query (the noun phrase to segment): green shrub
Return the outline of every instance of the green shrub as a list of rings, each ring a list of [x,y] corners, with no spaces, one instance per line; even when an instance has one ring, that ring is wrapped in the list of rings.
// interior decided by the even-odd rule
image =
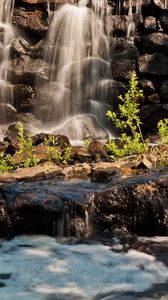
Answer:
[[[72,148],[71,146],[67,146],[62,152],[61,157],[60,155],[60,159],[61,163],[62,163],[67,166],[70,161],[71,161],[72,153]]]
[[[139,100],[143,98],[143,91],[139,89],[138,84],[138,80],[135,72],[133,72],[131,77],[130,84],[130,88],[123,97],[121,94],[118,98],[122,102],[119,105],[119,112],[107,111],[107,115],[113,122],[117,128],[121,130],[121,135],[119,138],[119,147],[114,140],[108,140],[106,145],[108,149],[111,153],[111,157],[114,159],[121,158],[130,155],[140,154],[147,150],[148,146],[148,140],[144,141],[140,127],[141,123],[139,116]]]
[[[27,167],[31,167],[36,166],[39,162],[39,160],[35,154],[34,155],[35,148],[33,145],[32,137],[30,136],[26,136],[25,131],[25,130],[22,124],[17,124],[16,127],[18,129],[18,133],[17,137],[18,141],[18,150],[16,153],[22,161],[19,165],[20,166],[25,168]]]
[[[59,161],[60,151],[59,153],[58,144],[57,138],[50,134],[47,138],[45,138],[44,144],[47,148],[47,153],[48,151],[47,158],[50,161]]]
[[[13,170],[14,167],[11,160],[11,155],[7,154],[9,155],[6,155],[2,152],[0,152],[0,174],[5,172],[9,172]]]
[[[157,125],[159,131],[159,135],[162,142],[164,144],[168,145],[168,119],[162,119],[164,120],[160,120],[158,123],[158,127]]]
[[[72,150],[71,146],[64,147],[66,148],[62,150],[63,149],[59,148],[58,142],[56,137],[52,135],[48,135],[48,136],[45,140],[44,144],[46,145],[48,153],[48,157],[47,157],[49,161],[59,162],[66,165],[70,162],[72,154]]]

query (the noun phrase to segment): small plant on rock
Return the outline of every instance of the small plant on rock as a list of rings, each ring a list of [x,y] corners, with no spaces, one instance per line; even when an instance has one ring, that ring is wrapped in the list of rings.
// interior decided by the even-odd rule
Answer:
[[[7,154],[7,155],[2,152],[0,152],[0,174],[5,172],[9,172],[13,170],[14,167],[12,163],[11,156],[12,155]]]
[[[51,134],[49,134],[47,138],[45,138],[44,144],[47,148],[48,156],[47,154],[47,159],[50,161],[59,161],[60,153],[59,149],[58,148],[58,142],[56,137]]]
[[[67,166],[70,161],[71,161],[72,153],[72,148],[71,146],[67,146],[62,152],[61,156],[60,157],[61,163],[62,163]]]
[[[57,138],[53,135],[48,135],[48,137],[46,138],[44,143],[47,148],[48,152],[48,157],[47,157],[49,161],[58,162],[62,163],[63,164],[67,165],[68,163],[71,159],[72,154],[72,150],[71,146],[68,146],[64,148],[66,149],[61,149],[59,146]]]
[[[168,145],[168,118],[166,119],[160,120],[158,123],[158,127],[160,139],[161,139],[162,143]]]
[[[37,165],[39,163],[39,159],[37,157],[34,153],[35,149],[33,145],[32,137],[30,136],[26,136],[25,131],[25,130],[22,124],[17,124],[16,127],[18,130],[18,137],[17,135],[18,141],[18,150],[16,153],[20,158],[22,162],[18,164],[20,165],[18,166],[23,166],[24,168],[28,167],[32,167]]]
[[[124,96],[121,95],[118,97],[121,102],[119,105],[119,112],[107,111],[107,115],[113,122],[117,128],[121,130],[121,135],[119,138],[119,145],[115,144],[115,140],[109,140],[106,145],[108,149],[111,153],[111,158],[115,159],[124,157],[128,155],[137,155],[142,153],[147,150],[148,146],[148,140],[144,141],[140,127],[141,123],[139,116],[139,100],[143,98],[143,91],[139,89],[138,84],[138,80],[135,72],[133,72],[131,77],[130,84],[130,88]]]

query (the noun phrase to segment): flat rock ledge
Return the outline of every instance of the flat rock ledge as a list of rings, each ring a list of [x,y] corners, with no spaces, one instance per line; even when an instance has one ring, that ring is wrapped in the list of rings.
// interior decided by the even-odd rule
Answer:
[[[0,176],[0,238],[10,238],[18,234],[29,233],[46,234],[56,236],[70,236],[82,237],[104,233],[111,235],[118,233],[130,232],[143,235],[168,235],[168,173],[166,170],[162,171],[153,171],[140,175],[128,177],[128,172],[125,173],[123,162],[116,163],[79,164],[66,167],[58,166],[51,164],[46,164],[32,168],[17,170],[10,174],[4,174]]]

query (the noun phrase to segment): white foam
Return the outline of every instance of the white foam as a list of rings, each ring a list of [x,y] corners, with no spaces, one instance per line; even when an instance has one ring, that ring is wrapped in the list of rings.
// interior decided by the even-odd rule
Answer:
[[[113,293],[133,291],[136,292],[142,292],[151,288],[156,283],[165,283],[168,279],[168,269],[161,261],[157,261],[155,257],[135,250],[131,250],[126,253],[116,253],[112,251],[110,247],[99,244],[80,244],[72,245],[59,243],[53,238],[42,236],[37,237],[23,236],[9,241],[2,242],[0,249],[0,273],[12,273],[11,278],[4,280],[6,287],[0,289],[0,299],[3,300],[44,300],[50,294],[59,294],[64,296],[71,295],[72,299],[76,297],[84,299],[94,299],[95,296],[102,293]]]

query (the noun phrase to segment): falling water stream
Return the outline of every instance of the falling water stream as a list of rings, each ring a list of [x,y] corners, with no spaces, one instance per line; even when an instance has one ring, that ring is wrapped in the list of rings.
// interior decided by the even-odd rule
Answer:
[[[53,14],[46,43],[46,48],[44,56],[44,63],[48,63],[49,84],[44,85],[39,84],[38,99],[36,112],[37,116],[43,120],[46,124],[53,123],[58,125],[73,117],[79,120],[78,125],[78,133],[83,120],[80,115],[85,113],[93,116],[103,125],[106,118],[104,109],[104,114],[103,119],[99,116],[103,115],[102,106],[106,100],[99,93],[98,98],[95,98],[98,85],[100,88],[104,81],[111,78],[111,73],[109,45],[109,36],[111,23],[109,22],[110,10],[107,0],[99,1],[92,0],[90,7],[87,6],[88,1],[80,0],[77,6],[68,4],[64,5]],[[102,87],[105,89],[105,85]]]
[[[8,83],[8,64],[10,56],[10,48],[11,42],[14,36],[14,31],[11,22],[14,4],[14,0],[1,0],[0,3],[0,103],[3,103],[3,106],[1,106],[1,112],[4,107],[4,114],[2,111],[1,115],[1,120],[4,121],[6,116],[5,117],[6,104],[12,104],[12,98],[13,90],[12,85]]]
[[[139,238],[140,243],[150,243],[140,249],[130,248],[126,242],[125,249],[118,239],[113,237],[109,243],[86,239],[82,240],[63,239],[59,240],[53,237],[24,235],[16,237],[9,241],[0,241],[0,300],[7,300],[122,300],[149,300],[153,299],[162,300],[168,300],[168,260],[167,256],[168,244],[168,238],[162,239],[158,237],[154,239]],[[66,124],[70,119],[71,128],[68,135],[77,128],[75,134],[77,138],[83,138],[80,134],[81,128],[85,126],[84,121],[89,125],[89,117],[94,122],[105,124],[106,99],[106,91],[107,83],[112,80],[110,60],[110,38],[111,30],[110,9],[107,0],[92,0],[91,4],[86,0],[81,0],[77,6],[65,4],[58,11],[54,12],[49,3],[47,7],[50,22],[51,22],[45,48],[44,62],[48,67],[49,83],[45,85],[39,82],[38,95],[38,110],[37,114],[46,124],[51,123],[61,126],[62,121]],[[14,1],[8,0],[0,0],[0,7],[0,34],[0,104],[5,103],[8,98],[12,100],[12,87],[8,82],[8,64],[10,49],[10,45],[14,35],[13,29],[11,25],[11,19]],[[135,30],[132,13],[132,0],[129,4],[129,13],[128,36],[132,35]],[[86,210],[86,226],[89,234],[90,222],[88,213]],[[66,223],[69,224],[69,216],[65,214]],[[136,5],[136,12],[140,13],[140,7]],[[153,247],[151,253],[148,253],[149,245]],[[7,97],[6,85],[11,94]],[[64,231],[60,225],[60,236]],[[53,232],[56,230],[53,223]]]

